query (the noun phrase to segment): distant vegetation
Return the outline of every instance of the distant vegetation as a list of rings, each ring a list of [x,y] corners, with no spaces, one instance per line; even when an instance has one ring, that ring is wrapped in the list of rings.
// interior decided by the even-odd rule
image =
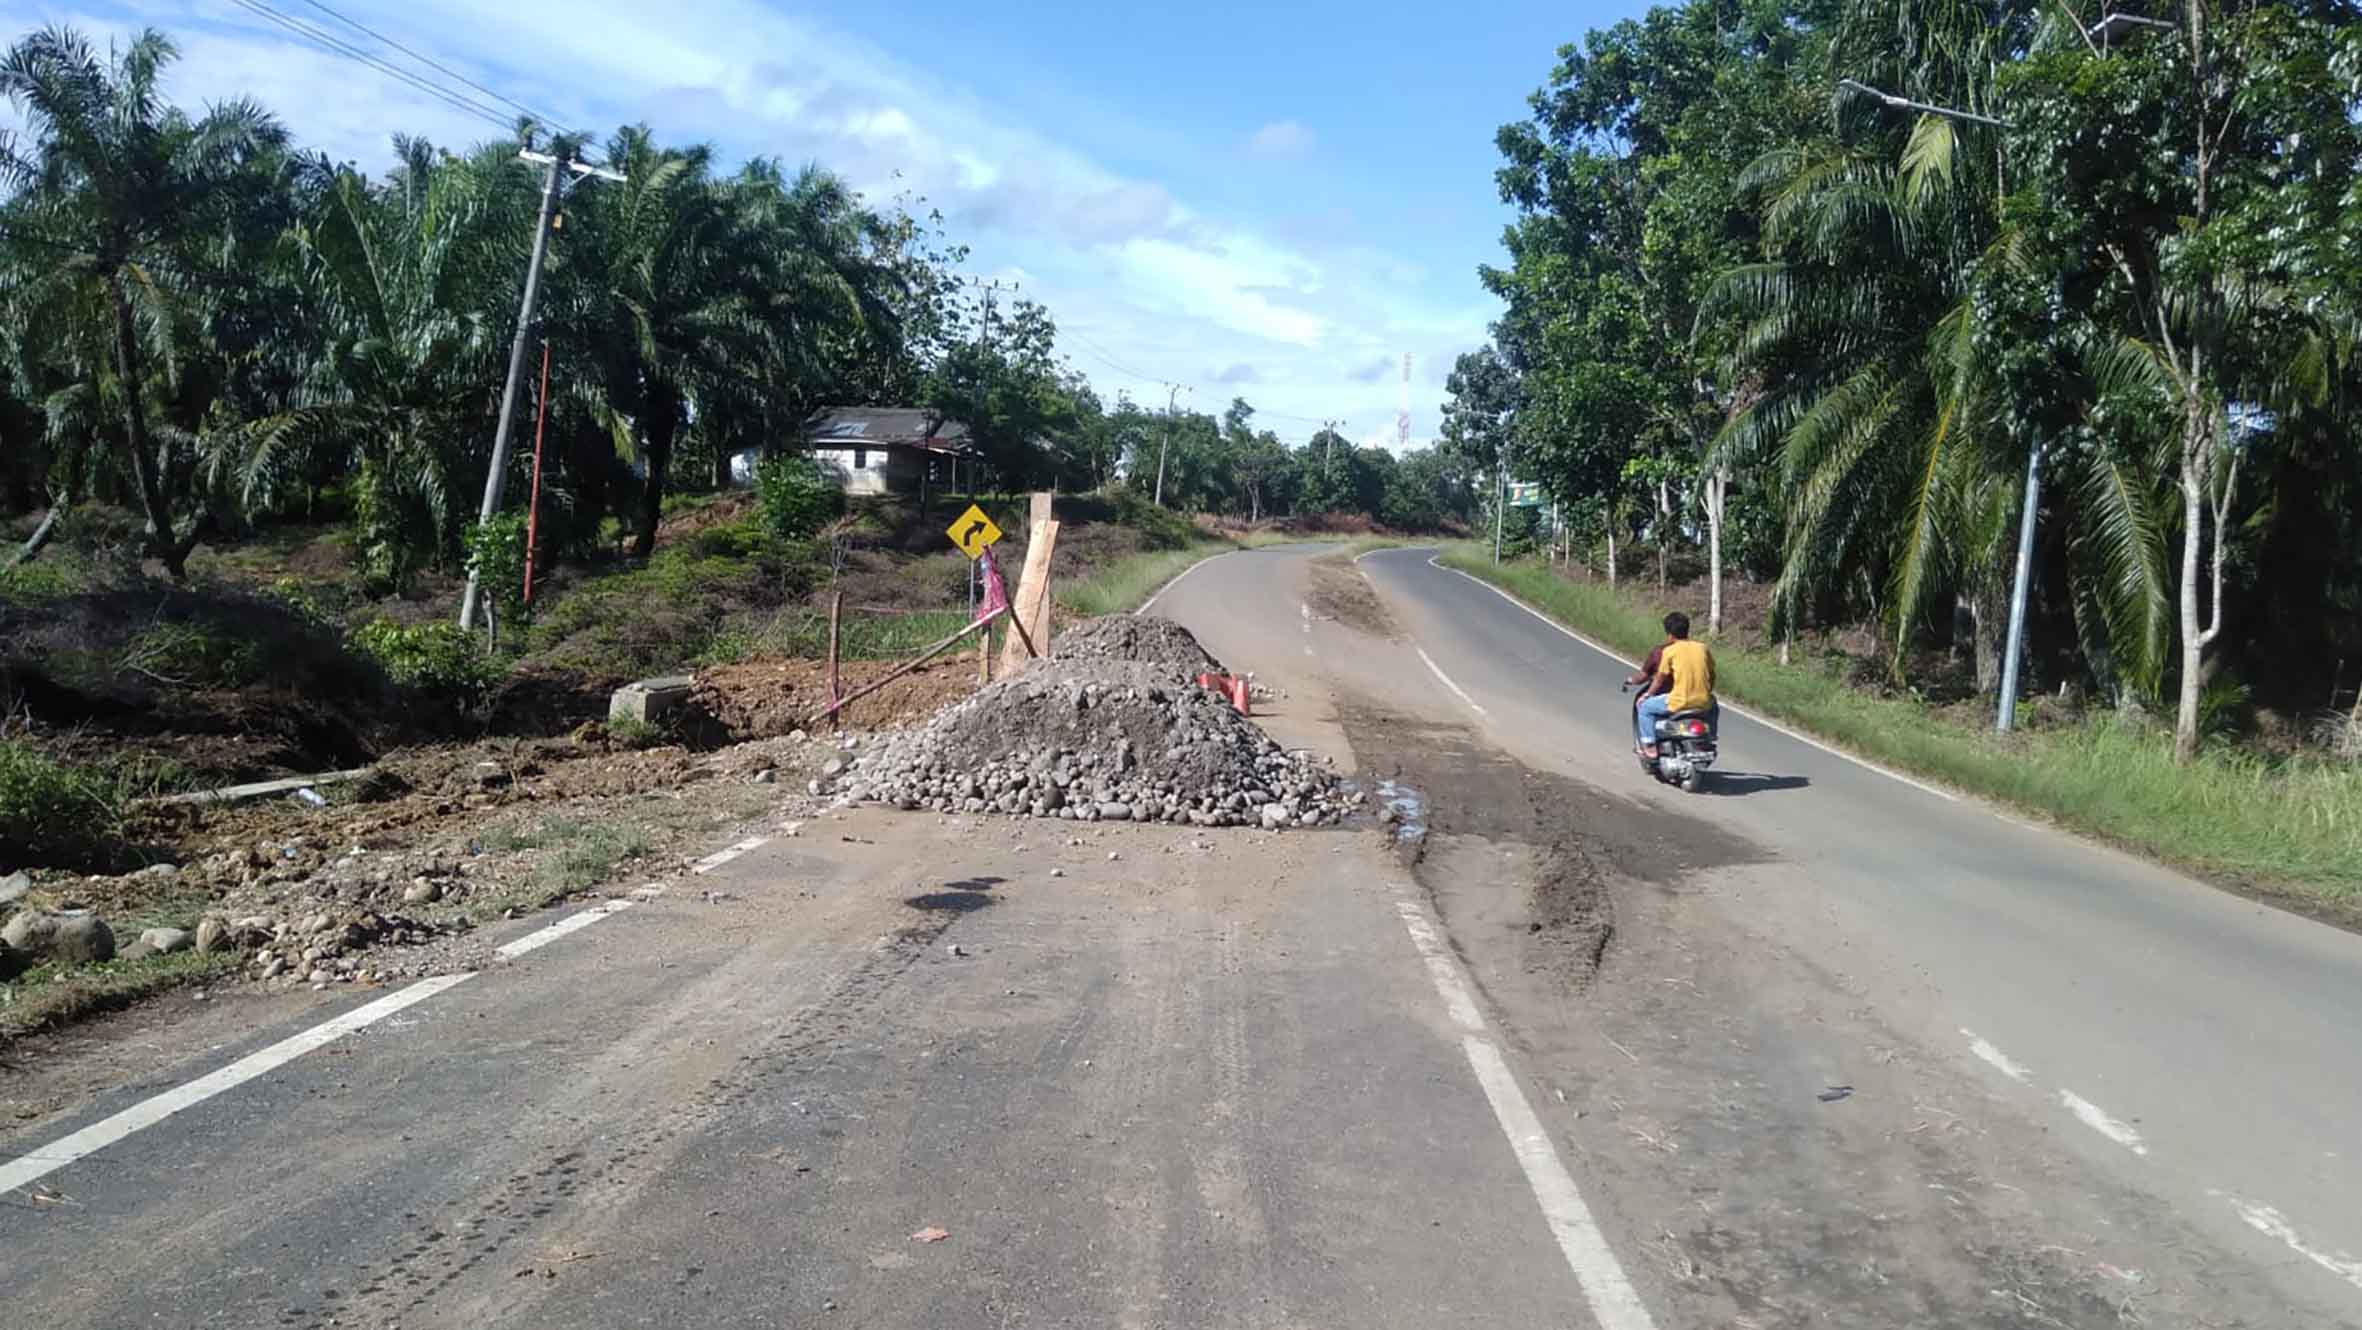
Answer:
[[[68,28],[25,35],[0,61],[0,87],[26,125],[0,149],[0,523],[19,518],[30,558],[87,504],[136,513],[135,553],[180,580],[197,550],[234,548],[272,525],[330,515],[350,528],[352,552],[375,592],[407,592],[425,575],[463,569],[487,468],[542,177],[509,140],[458,152],[397,135],[391,168],[374,177],[303,148],[265,107],[240,99],[192,112],[163,97],[174,45],[153,31],[105,54]],[[1404,526],[1432,527],[1473,511],[1469,472],[1436,452],[1401,457],[1323,436],[1291,452],[1239,400],[1221,417],[1153,414],[1124,398],[1109,407],[1059,355],[1051,312],[1029,300],[990,302],[956,274],[967,257],[921,200],[867,201],[821,166],[790,171],[764,158],[728,166],[705,144],[667,144],[646,126],[626,126],[597,145],[541,136],[539,146],[602,160],[625,179],[568,181],[538,301],[535,347],[550,360],[538,555],[542,567],[622,546],[637,560],[652,556],[669,495],[723,488],[738,452],[791,453],[818,407],[845,402],[925,405],[970,425],[984,457],[977,489],[1085,491],[1129,483],[1177,508],[1250,518],[1348,510]],[[775,529],[809,536],[829,496],[790,496],[776,464],[764,489]],[[521,508],[531,450],[517,449],[507,492]]]

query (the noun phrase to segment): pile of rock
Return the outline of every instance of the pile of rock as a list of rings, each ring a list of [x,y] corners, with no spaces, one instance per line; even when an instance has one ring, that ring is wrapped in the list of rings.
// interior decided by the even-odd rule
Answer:
[[[940,713],[926,726],[878,741],[829,776],[845,802],[877,801],[908,809],[1217,826],[1319,826],[1341,822],[1357,802],[1325,762],[1284,750],[1225,701],[1171,668],[1132,662],[1061,659],[991,685]]]
[[[252,949],[249,964],[255,977],[267,981],[286,975],[315,984],[349,982],[369,972],[355,954],[380,943],[400,945],[425,942],[437,931],[421,921],[369,910],[333,912],[321,911],[300,919],[275,919],[267,914],[235,918],[209,917],[200,924],[195,940],[199,950]]]
[[[1135,661],[1167,666],[1190,676],[1202,671],[1220,671],[1224,667],[1207,652],[1187,629],[1171,621],[1125,614],[1105,616],[1058,630],[1051,651],[1058,660],[1108,660]]]

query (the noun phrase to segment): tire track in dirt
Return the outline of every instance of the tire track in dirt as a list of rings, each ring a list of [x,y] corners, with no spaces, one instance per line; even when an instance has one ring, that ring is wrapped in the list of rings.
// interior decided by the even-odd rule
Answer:
[[[365,1276],[349,1299],[327,1289],[316,1306],[287,1305],[274,1319],[288,1330],[329,1330],[342,1325],[403,1323],[491,1260],[515,1250],[521,1238],[559,1216],[569,1230],[590,1233],[612,1227],[613,1217],[630,1204],[637,1189],[661,1174],[672,1151],[766,1092],[816,1076],[834,1057],[857,1044],[870,1014],[953,923],[956,914],[913,910],[915,918],[880,939],[816,999],[807,1003],[695,1090],[620,1131],[564,1113],[548,1124],[572,1138],[534,1148],[538,1162],[512,1172],[455,1224],[433,1227]],[[514,1293],[504,1289],[469,1311],[475,1324],[499,1324],[532,1303],[538,1277]],[[537,1253],[537,1259],[523,1261],[519,1274],[543,1273],[552,1258],[563,1262],[568,1253]]]

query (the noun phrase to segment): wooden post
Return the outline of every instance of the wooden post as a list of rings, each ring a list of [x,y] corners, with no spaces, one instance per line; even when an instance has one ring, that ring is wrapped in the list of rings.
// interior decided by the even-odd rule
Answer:
[[[948,650],[970,635],[987,626],[1007,611],[1003,609],[967,625],[927,648],[911,660],[839,699],[819,714],[823,718],[836,714],[853,701],[870,694],[914,670],[927,661]]]
[[[838,704],[841,696],[840,673],[840,627],[843,596],[840,590],[831,594],[828,628],[828,696],[832,708]]]
[[[1053,494],[1035,491],[1031,496],[1029,517],[1031,521],[1027,552],[1011,615],[1017,638],[1004,646],[1002,665],[1003,674],[1015,674],[1027,657],[1044,658],[1052,656],[1052,626],[1051,573],[1060,525],[1053,517]],[[1027,655],[1018,655],[1020,645]]]
[[[989,628],[979,637],[978,665],[980,685],[990,684],[992,676],[991,662],[992,634]]]

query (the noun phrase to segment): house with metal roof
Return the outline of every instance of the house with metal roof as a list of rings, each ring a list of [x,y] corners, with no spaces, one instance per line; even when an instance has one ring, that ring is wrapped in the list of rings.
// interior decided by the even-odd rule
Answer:
[[[825,408],[806,431],[803,442],[820,468],[835,477],[847,495],[924,494],[928,491],[955,488],[977,455],[968,426],[926,408],[841,406]],[[759,450],[749,450],[733,459],[733,481],[750,485]]]

